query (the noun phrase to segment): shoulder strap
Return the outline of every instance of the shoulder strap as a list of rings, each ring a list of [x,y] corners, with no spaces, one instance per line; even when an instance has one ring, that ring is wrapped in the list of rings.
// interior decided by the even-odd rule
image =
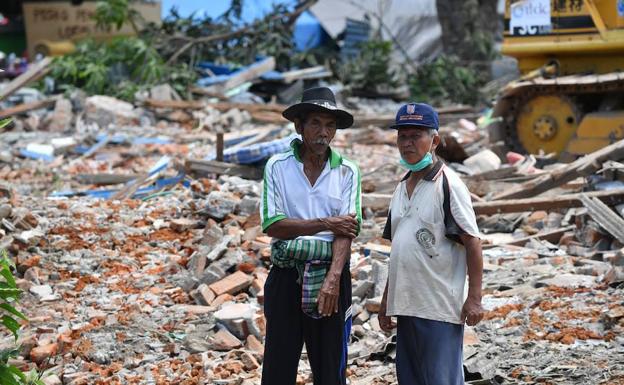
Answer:
[[[457,224],[452,214],[450,206],[450,189],[448,180],[446,175],[443,171],[442,178],[444,199],[443,203],[444,221],[446,232],[446,237],[451,240],[458,243],[463,244],[458,234],[464,233]]]
[[[448,229],[449,225],[450,219],[452,219],[452,214],[450,210],[450,192],[448,180],[445,174],[443,173],[442,172],[443,182],[443,188],[444,200],[443,202],[444,220],[445,225]]]

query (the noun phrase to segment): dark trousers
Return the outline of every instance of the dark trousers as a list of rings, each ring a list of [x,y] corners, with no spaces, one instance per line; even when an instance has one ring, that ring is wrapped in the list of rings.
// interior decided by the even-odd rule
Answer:
[[[264,285],[265,301],[264,308],[266,320],[266,329],[265,350],[262,374],[262,385],[295,385],[298,365],[304,341],[315,385],[346,385],[346,369],[347,345],[349,340],[351,324],[351,280],[348,265],[341,274],[338,313],[331,316],[315,319],[304,314],[301,309],[302,288],[297,282],[298,274],[295,268],[285,269],[273,266]]]
[[[406,316],[398,316],[397,335],[396,368],[399,385],[464,385],[463,368],[463,325]]]

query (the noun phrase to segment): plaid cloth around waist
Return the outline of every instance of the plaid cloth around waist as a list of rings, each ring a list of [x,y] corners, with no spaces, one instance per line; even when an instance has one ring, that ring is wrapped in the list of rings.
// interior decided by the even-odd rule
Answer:
[[[281,268],[296,268],[300,277],[298,281],[302,286],[302,311],[307,315],[314,318],[320,318],[317,302],[320,291],[332,260],[332,243],[327,241],[294,239],[286,241],[281,240],[273,243],[271,254],[271,260],[273,264]]]

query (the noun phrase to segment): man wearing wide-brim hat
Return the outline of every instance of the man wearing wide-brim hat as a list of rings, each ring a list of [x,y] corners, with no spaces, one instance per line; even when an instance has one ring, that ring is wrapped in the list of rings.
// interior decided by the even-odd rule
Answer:
[[[358,167],[329,146],[337,130],[350,127],[354,122],[351,114],[338,108],[332,90],[322,87],[304,90],[301,102],[286,109],[282,115],[294,123],[297,133],[303,138],[294,140],[289,151],[271,157],[265,168],[261,209],[262,229],[272,238],[271,253],[272,266],[264,288],[265,297],[266,337],[262,376],[262,385],[292,385],[296,383],[297,369],[304,341],[315,385],[344,385],[346,381],[346,361],[351,322],[351,282],[349,266],[352,239],[358,235],[361,221],[361,198],[360,175]]]
[[[397,130],[397,144],[401,157],[400,164],[409,171],[393,193],[383,237],[392,241],[388,280],[383,296],[379,318],[380,327],[387,332],[397,326],[397,340],[396,371],[399,385],[464,385],[462,358],[463,332],[464,323],[472,326],[479,322],[484,314],[481,305],[482,262],[479,233],[469,191],[456,173],[435,157],[435,149],[440,141],[438,134],[438,113],[430,106],[423,103],[409,103],[399,108],[393,128]],[[390,316],[397,316],[397,325],[392,322]],[[466,296],[465,285],[468,274],[468,290]]]

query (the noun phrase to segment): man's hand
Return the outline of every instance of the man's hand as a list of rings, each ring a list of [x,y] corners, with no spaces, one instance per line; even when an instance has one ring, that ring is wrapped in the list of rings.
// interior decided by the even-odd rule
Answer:
[[[482,320],[484,313],[480,300],[469,296],[465,302],[462,309],[461,314],[461,320],[469,326],[474,326]]]
[[[338,301],[340,289],[340,275],[331,274],[327,274],[320,291],[318,298],[318,311],[321,316],[328,317],[338,312]]]
[[[392,317],[386,315],[387,308],[387,304],[384,302],[382,302],[380,311],[378,315],[378,319],[380,327],[383,331],[387,332],[391,332],[397,326],[396,324],[392,319]]]
[[[352,239],[356,237],[357,230],[358,224],[355,214],[351,214],[347,215],[341,216],[322,218],[320,219],[323,224],[327,227],[327,229],[333,233],[337,236],[342,236],[347,237]]]

